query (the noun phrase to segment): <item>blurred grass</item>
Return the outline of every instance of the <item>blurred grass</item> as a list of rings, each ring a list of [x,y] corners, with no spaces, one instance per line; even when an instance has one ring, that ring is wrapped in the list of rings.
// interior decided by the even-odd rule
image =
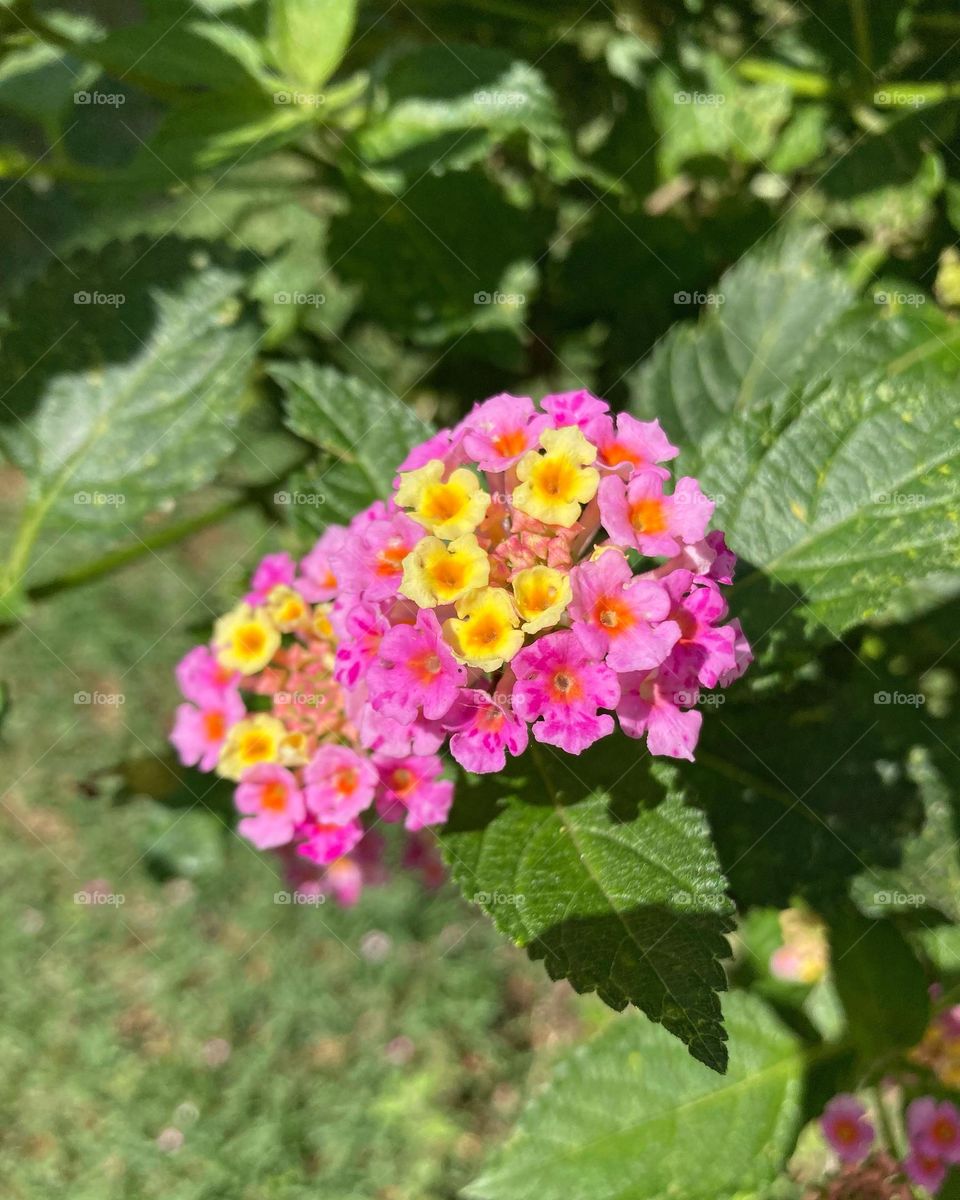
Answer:
[[[198,628],[229,604],[268,527],[249,511],[221,526],[29,614],[3,644],[3,671],[12,704],[4,725],[0,916],[0,1194],[13,1200],[214,1200],[299,1200],[305,1198],[404,1200],[450,1197],[473,1175],[487,1146],[507,1132],[538,1051],[569,1041],[600,1007],[578,1000],[495,936],[488,922],[447,888],[428,893],[408,874],[366,894],[355,910],[277,904],[273,895],[285,886],[270,859],[242,843],[199,803],[179,817],[181,832],[203,816],[216,848],[195,879],[158,878],[153,870],[158,808],[150,799],[121,802],[113,766],[131,758],[156,764],[175,699],[171,668]],[[77,705],[78,690],[123,695],[122,704]],[[74,896],[92,885],[123,903],[83,904]]]

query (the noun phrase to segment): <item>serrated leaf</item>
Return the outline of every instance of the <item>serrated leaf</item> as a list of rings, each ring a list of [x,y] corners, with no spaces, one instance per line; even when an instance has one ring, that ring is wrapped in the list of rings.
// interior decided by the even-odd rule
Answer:
[[[726,996],[723,1009],[731,1034],[730,1070],[722,1079],[701,1070],[663,1031],[632,1018],[621,1018],[560,1062],[549,1086],[526,1107],[515,1134],[465,1193],[480,1200],[567,1200],[571,1197],[601,1197],[605,1200],[656,1200],[673,1195],[688,1200],[720,1200],[733,1195],[755,1194],[775,1177],[791,1151],[799,1118],[804,1057],[796,1038],[783,1027],[761,1001],[743,992]]]
[[[663,800],[661,787],[652,780],[640,749],[625,747],[632,759],[625,772],[620,757],[592,754],[569,769],[558,756],[537,754],[554,781],[523,774],[462,786],[441,842],[454,877],[466,896],[489,913],[499,930],[544,963],[552,979],[566,978],[579,991],[593,991],[618,1011],[631,1002],[684,1041],[693,1056],[717,1070],[725,1069],[726,1052],[717,993],[726,987],[720,960],[730,953],[723,934],[731,928],[729,904],[704,817],[674,793]],[[608,784],[596,777],[607,771]]]
[[[270,0],[268,12],[268,45],[278,68],[290,82],[299,84],[306,88],[317,88],[329,78],[344,55],[352,34],[356,17],[356,0]]]
[[[960,498],[957,487],[960,434],[952,381],[941,369],[947,348],[934,327],[908,350],[901,341],[873,364],[872,379],[849,371],[864,364],[856,355],[849,365],[832,324],[842,323],[849,336],[859,329],[858,341],[875,327],[875,347],[887,331],[883,306],[855,306],[841,275],[826,264],[817,234],[808,231],[774,244],[741,264],[722,281],[718,293],[723,299],[698,326],[685,326],[668,336],[635,379],[638,410],[661,414],[668,432],[688,447],[679,468],[696,473],[717,502],[716,524],[726,529],[730,544],[758,570],[740,580],[739,595],[764,587],[764,578],[787,588],[809,625],[821,624],[834,635],[883,611],[898,592],[917,576],[955,569],[960,556]]]
[[[381,80],[375,109],[357,134],[357,149],[369,163],[390,164],[417,176],[425,170],[463,169],[484,156],[494,145],[518,131],[547,144],[564,139],[554,95],[538,70],[502,51],[467,45],[447,44],[417,48],[392,62]]]
[[[315,507],[318,525],[348,521],[362,508],[389,495],[396,468],[411,448],[431,435],[433,429],[400,400],[385,390],[346,375],[334,369],[305,362],[273,364],[269,372],[285,391],[286,423],[297,435],[314,444],[328,456],[315,472],[304,473],[289,490],[292,497],[299,488],[304,494],[323,498],[312,502],[290,500],[300,507]]]
[[[138,298],[138,309],[152,311],[152,324],[142,337],[133,335],[137,348],[133,355],[52,374],[32,408],[21,406],[22,418],[2,430],[6,454],[28,474],[28,490],[18,549],[27,550],[40,527],[49,520],[128,533],[130,524],[165,500],[173,501],[211,479],[235,444],[233,429],[243,410],[245,390],[254,365],[255,331],[236,296],[243,282],[242,273],[209,265],[199,274],[181,276],[176,284],[156,287]],[[86,300],[77,307],[108,308],[118,326],[125,296],[113,305],[104,303],[102,293],[84,292]],[[13,558],[10,568],[19,576],[26,564]],[[131,345],[130,328],[120,344]]]

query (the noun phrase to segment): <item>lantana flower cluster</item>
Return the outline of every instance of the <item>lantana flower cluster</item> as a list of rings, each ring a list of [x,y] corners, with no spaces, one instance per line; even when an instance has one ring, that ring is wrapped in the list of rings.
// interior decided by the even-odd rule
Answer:
[[[379,839],[365,835],[363,817],[368,811],[387,822],[402,821],[413,836],[405,860],[432,876],[435,857],[417,832],[444,821],[452,801],[452,784],[441,777],[442,763],[435,753],[439,741],[393,736],[362,742],[359,731],[363,698],[342,684],[349,671],[350,648],[342,643],[349,606],[335,604],[339,589],[321,546],[298,562],[286,553],[269,554],[259,563],[244,601],[216,622],[210,643],[192,648],[175,670],[184,701],[177,710],[171,739],[183,763],[236,782],[235,803],[241,815],[237,831],[259,849],[277,849],[287,858],[291,877],[302,883],[311,876],[343,903],[353,903],[363,883],[379,874]]]
[[[701,729],[700,691],[726,685],[741,675],[753,657],[738,621],[728,621],[722,586],[731,582],[735,561],[720,532],[707,532],[714,504],[689,475],[672,482],[666,463],[679,454],[658,423],[610,413],[607,403],[585,390],[545,396],[538,408],[530,398],[501,394],[476,405],[464,420],[415,448],[401,466],[390,502],[355,519],[346,539],[334,531],[321,547],[343,593],[353,598],[343,621],[346,637],[338,653],[338,679],[363,698],[358,720],[365,743],[438,745],[447,738],[452,756],[471,773],[497,772],[526,749],[530,738],[577,755],[618,727],[631,738],[645,738],[650,753],[691,759]]]
[[[901,1165],[902,1174],[913,1183],[934,1195],[940,1189],[950,1168],[960,1162],[960,1110],[950,1101],[924,1096],[913,1100],[906,1109],[905,1121],[909,1152]],[[840,1094],[829,1102],[821,1118],[821,1127],[828,1143],[844,1164],[862,1163],[874,1148],[875,1130],[864,1105],[852,1094]]]

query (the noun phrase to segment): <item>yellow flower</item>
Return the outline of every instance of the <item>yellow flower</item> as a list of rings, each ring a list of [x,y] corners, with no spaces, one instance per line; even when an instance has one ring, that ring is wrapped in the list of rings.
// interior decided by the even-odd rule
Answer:
[[[459,619],[451,618],[444,623],[444,636],[458,657],[467,664],[487,670],[495,670],[515,655],[524,643],[524,635],[518,628],[519,618],[510,595],[502,588],[485,587],[469,593],[457,602],[456,609]]]
[[[279,748],[279,760],[282,765],[289,767],[303,766],[310,760],[307,751],[307,741],[306,734],[301,731],[292,731],[284,735]]]
[[[227,779],[238,781],[246,769],[260,763],[278,762],[287,731],[281,721],[269,714],[262,713],[239,720],[230,730],[221,751],[217,772]]]
[[[485,516],[491,497],[481,489],[479,479],[465,467],[454,470],[447,481],[443,481],[444,465],[439,459],[434,459],[418,469],[401,474],[395,502],[401,507],[410,510],[408,515],[436,536],[447,541],[455,539],[474,531]]]
[[[313,612],[312,625],[313,632],[322,638],[327,639],[332,638],[333,634],[333,628],[328,615],[332,605],[324,603],[316,605]]]
[[[308,608],[302,596],[295,590],[285,585],[277,585],[269,593],[265,606],[267,613],[281,632],[292,632],[303,625],[308,615]]]
[[[488,583],[490,564],[486,552],[480,547],[475,535],[471,533],[462,536],[446,544],[438,538],[429,536],[422,539],[403,560],[403,577],[399,591],[424,609],[457,601],[469,591],[483,587]]]
[[[590,465],[596,460],[597,450],[575,425],[555,430],[544,430],[539,440],[545,452],[530,451],[521,458],[516,469],[520,482],[513,492],[513,505],[521,511],[547,524],[569,527],[577,521],[582,506],[594,497],[599,483],[599,472]]]
[[[568,575],[558,570],[543,565],[525,569],[517,573],[512,582],[516,607],[524,623],[521,627],[525,633],[536,633],[557,623],[571,599],[571,585]]]
[[[280,645],[280,634],[269,616],[263,609],[251,607],[244,602],[215,622],[213,643],[218,663],[225,668],[249,675],[257,672],[267,665]]]

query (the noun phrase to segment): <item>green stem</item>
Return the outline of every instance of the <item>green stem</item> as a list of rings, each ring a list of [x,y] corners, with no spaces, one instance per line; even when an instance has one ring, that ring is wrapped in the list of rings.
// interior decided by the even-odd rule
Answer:
[[[890,254],[887,246],[880,242],[865,242],[849,253],[849,260],[847,270],[847,278],[857,292],[866,285]]]
[[[873,1094],[881,1131],[890,1153],[895,1157],[899,1157],[899,1150],[898,1141],[884,1101],[880,1085],[876,1084],[872,1089]]]
[[[531,739],[529,746],[530,756],[552,802],[559,806],[561,802],[560,796],[548,769],[539,745]]]
[[[249,497],[240,495],[206,512],[171,525],[133,544],[116,549],[84,565],[46,582],[30,587],[26,593],[28,600],[41,600],[65,591],[94,582],[100,578],[148,554],[183,540],[204,529],[219,522],[251,502]]]
[[[863,0],[849,0],[849,6],[861,76],[869,78],[873,78],[873,56],[869,25]]]
[[[811,98],[823,98],[838,95],[838,89],[830,79],[820,73],[794,68],[769,60],[754,58],[745,58],[736,66],[737,73],[748,82],[785,86],[793,95]]]

